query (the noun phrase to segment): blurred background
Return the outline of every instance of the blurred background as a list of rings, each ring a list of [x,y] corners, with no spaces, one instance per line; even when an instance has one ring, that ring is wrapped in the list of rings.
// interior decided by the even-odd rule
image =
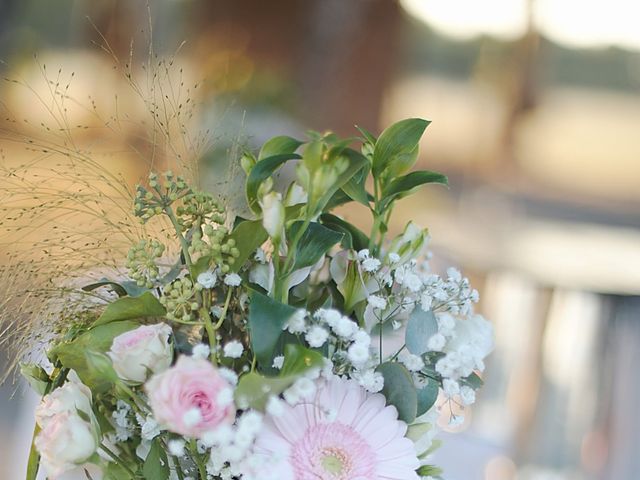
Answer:
[[[393,121],[414,115],[432,120],[421,149],[420,167],[448,174],[451,189],[428,188],[400,203],[393,227],[398,231],[410,219],[430,228],[437,265],[459,265],[481,292],[480,310],[495,323],[497,347],[488,363],[485,389],[463,425],[441,435],[446,443],[434,456],[448,480],[637,480],[640,476],[640,415],[640,378],[636,371],[640,356],[640,3],[627,0],[483,0],[151,0],[151,22],[145,0],[0,0],[0,57],[3,76],[42,79],[41,64],[75,74],[71,90],[86,104],[107,105],[126,82],[114,69],[114,59],[99,47],[106,45],[135,69],[146,57],[151,23],[155,52],[175,56],[183,82],[199,86],[200,115],[192,120],[200,127],[210,128],[217,141],[201,155],[205,178],[216,179],[226,167],[229,147],[241,134],[243,142],[256,145],[275,133],[302,136],[306,129],[332,129],[343,135],[355,135],[354,123],[376,132]],[[11,395],[16,386],[4,385],[0,399],[0,478],[18,480],[26,453],[34,398]],[[6,81],[0,88],[0,101],[10,111],[37,115],[31,93]],[[123,155],[110,155],[110,168],[127,174],[133,184],[145,167]],[[118,152],[122,136],[101,137],[89,130],[78,141]],[[21,146],[0,144],[4,162],[23,163],[31,154]],[[73,123],[86,122],[84,109],[69,111]],[[139,124],[131,124],[128,140],[137,138]],[[343,210],[342,214],[356,220],[359,212]]]

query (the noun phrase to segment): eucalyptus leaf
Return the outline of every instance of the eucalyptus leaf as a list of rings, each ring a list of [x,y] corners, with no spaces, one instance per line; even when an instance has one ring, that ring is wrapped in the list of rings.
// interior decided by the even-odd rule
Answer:
[[[146,292],[138,297],[122,297],[109,304],[103,313],[95,322],[94,326],[102,325],[116,321],[147,317],[156,317],[165,315],[166,311],[157,298],[150,292]]]
[[[408,351],[415,355],[422,355],[428,351],[428,342],[431,337],[438,332],[438,327],[436,317],[432,311],[425,311],[418,306],[413,311],[408,319],[405,336],[405,341]]]
[[[418,405],[417,408],[417,417],[425,413],[434,405],[437,400],[439,392],[439,387],[438,382],[428,377],[427,384],[422,388],[417,390]]]
[[[261,367],[265,369],[270,369],[275,355],[275,348],[286,324],[291,317],[297,310],[296,308],[279,302],[256,291],[252,291],[250,301],[248,323],[252,349]]]
[[[294,153],[303,143],[303,142],[288,136],[276,136],[264,143],[259,153],[258,158],[259,161],[269,157],[277,155]]]
[[[160,442],[160,438],[156,437],[152,442],[150,450],[145,460],[143,467],[143,475],[146,480],[168,480],[170,472],[167,455]]]
[[[325,225],[333,230],[344,233],[345,237],[342,242],[345,248],[358,251],[367,248],[369,240],[367,235],[350,223],[330,213],[325,213],[321,215],[320,219],[323,225]]]
[[[474,372],[470,375],[462,379],[461,378],[461,383],[470,387],[475,390],[477,390],[483,386],[484,385],[484,381],[482,379],[478,374]]]
[[[416,418],[418,403],[417,393],[410,373],[404,366],[396,362],[385,362],[377,367],[376,371],[382,374],[384,378],[384,387],[382,392],[386,399],[388,405],[392,405],[398,410],[398,418],[408,424],[412,423]]]
[[[267,157],[259,161],[251,170],[246,181],[246,195],[248,204],[251,210],[255,213],[260,213],[260,208],[257,196],[260,185],[268,178],[272,176],[276,170],[282,166],[287,161],[293,159],[301,159],[300,155],[292,153],[288,153]]]
[[[328,252],[331,248],[342,240],[344,234],[328,228],[317,222],[310,222],[300,238],[295,250],[295,262],[293,268],[295,270],[314,265],[318,262],[321,257]],[[299,233],[299,229],[303,227],[305,222],[301,221],[296,221],[290,227],[288,238],[295,238]]]
[[[421,137],[430,122],[426,120],[417,118],[412,118],[399,121],[385,129],[376,141],[373,158],[372,171],[374,177],[379,178],[385,170],[389,169],[395,175],[400,174],[412,167],[417,157],[418,145]]]

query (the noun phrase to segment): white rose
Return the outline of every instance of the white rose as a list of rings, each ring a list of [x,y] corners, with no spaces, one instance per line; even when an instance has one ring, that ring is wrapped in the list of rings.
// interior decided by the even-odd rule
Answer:
[[[69,412],[63,412],[49,418],[44,427],[35,438],[35,445],[41,456],[41,465],[47,474],[47,478],[54,479],[63,473],[87,462],[96,451],[98,446],[98,434],[95,426],[83,420],[79,415]]]
[[[42,429],[46,428],[48,423],[57,416],[65,413],[76,414],[79,410],[91,418],[93,418],[91,405],[92,399],[91,392],[88,387],[77,381],[71,380],[44,397],[35,412],[36,421]],[[71,379],[76,375],[70,375]]]
[[[154,325],[142,326],[124,333],[115,338],[108,354],[112,361],[115,371],[122,380],[133,383],[144,383],[147,378],[149,372],[159,373],[169,368],[173,358],[173,347],[169,340],[172,330],[170,326],[162,323]]]

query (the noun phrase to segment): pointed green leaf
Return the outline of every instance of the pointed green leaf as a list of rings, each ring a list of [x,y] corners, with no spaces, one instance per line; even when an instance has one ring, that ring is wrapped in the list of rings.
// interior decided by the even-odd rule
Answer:
[[[295,262],[292,270],[296,270],[316,264],[322,256],[328,252],[331,248],[342,240],[344,234],[337,232],[318,223],[314,222],[310,222],[301,237],[297,245],[295,255]],[[297,221],[292,224],[287,238],[295,238],[299,230],[304,225],[304,221]]]
[[[262,224],[261,220],[250,221],[246,220],[239,223],[235,226],[230,236],[235,242],[240,254],[236,259],[231,269],[235,272],[239,271],[244,264],[257,250],[267,239],[268,235]]]
[[[164,449],[160,443],[160,438],[156,437],[153,441],[149,452],[143,466],[143,475],[146,480],[168,480],[170,472],[167,455]]]
[[[275,349],[279,339],[287,322],[297,309],[291,306],[279,302],[256,291],[252,291],[250,298],[250,307],[248,321],[251,343],[253,351],[261,367],[266,369],[270,369],[275,355]]]
[[[146,292],[138,297],[122,297],[109,304],[103,313],[95,322],[93,326],[103,325],[115,321],[147,317],[165,316],[166,311],[157,298],[150,292]]]
[[[332,214],[326,213],[321,215],[320,219],[322,223],[333,230],[344,233],[343,245],[348,249],[352,249],[358,251],[367,248],[369,240],[366,234],[350,223]]]
[[[278,155],[294,153],[303,142],[288,136],[276,136],[264,143],[259,153],[258,160],[260,161],[266,158]]]
[[[340,176],[336,182],[323,194],[318,203],[318,212],[324,211],[325,207],[337,191],[343,187],[351,178],[363,169],[368,164],[368,160],[361,154],[350,148],[347,148],[340,154],[349,160],[349,167]]]
[[[287,344],[285,347],[285,357],[283,366],[280,373],[280,377],[293,376],[297,376],[312,368],[321,368],[324,364],[324,357],[316,351],[304,347],[298,344]]]
[[[374,177],[379,178],[385,170],[391,169],[394,176],[402,173],[412,167],[417,157],[418,145],[421,137],[430,122],[426,120],[417,118],[412,118],[400,121],[390,126],[382,132],[375,145],[373,160],[372,170]]]
[[[426,184],[433,183],[444,185],[448,185],[448,180],[446,176],[439,173],[428,171],[416,171],[397,178],[390,182],[384,189],[382,193],[382,198],[383,210],[390,203],[414,193],[419,187]]]

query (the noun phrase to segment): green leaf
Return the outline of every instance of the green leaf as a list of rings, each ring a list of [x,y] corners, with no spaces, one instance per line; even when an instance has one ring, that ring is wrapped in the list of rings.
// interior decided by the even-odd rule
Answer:
[[[436,317],[432,311],[424,311],[421,307],[416,307],[411,314],[408,320],[405,336],[405,341],[408,351],[415,355],[422,355],[428,351],[428,342],[431,337],[438,332],[438,327]]]
[[[462,379],[461,378],[461,383],[470,387],[474,389],[474,390],[478,390],[480,388],[484,385],[484,381],[482,379],[478,374],[474,372],[470,375],[469,376]]]
[[[169,477],[169,467],[166,453],[160,444],[160,440],[157,436],[153,441],[149,452],[143,466],[143,475],[146,480],[167,480]]]
[[[279,302],[256,291],[252,291],[250,298],[250,307],[248,321],[251,343],[253,351],[256,356],[260,366],[266,369],[270,369],[273,361],[275,348],[286,324],[292,315],[296,312],[296,308]]]
[[[400,174],[412,167],[417,157],[419,140],[430,122],[426,120],[417,118],[412,118],[400,121],[390,126],[382,132],[375,145],[373,159],[372,172],[375,178],[379,178],[385,170],[389,169],[393,176]]]
[[[256,252],[257,248],[267,240],[268,234],[264,228],[260,219],[253,221],[244,221],[236,225],[231,234],[230,238],[234,239],[236,243],[236,247],[239,251],[239,255],[230,269],[234,272],[239,271],[246,261]]]
[[[444,471],[440,468],[435,466],[429,465],[422,465],[417,471],[418,475],[422,477],[433,477],[441,475]]]
[[[275,171],[287,161],[293,159],[301,159],[300,155],[292,153],[287,153],[268,157],[261,160],[253,167],[246,181],[246,193],[248,205],[254,213],[259,213],[260,209],[257,196],[259,187],[265,180],[273,175]]]
[[[95,322],[94,326],[103,325],[115,321],[126,320],[147,317],[157,317],[166,315],[166,311],[157,298],[150,292],[146,292],[138,297],[122,297],[109,304],[103,313]]]
[[[349,165],[347,168],[339,177],[337,181],[323,194],[318,203],[317,210],[319,212],[323,211],[325,207],[337,191],[343,187],[355,174],[362,170],[362,168],[368,164],[368,160],[361,154],[350,148],[346,148],[340,154],[349,160]]]
[[[342,190],[352,199],[365,206],[369,207],[369,201],[374,198],[366,191],[366,181],[369,171],[368,165],[366,165],[342,186]]]
[[[190,271],[191,278],[196,279],[202,273],[206,272],[210,268],[211,260],[211,256],[201,256],[197,261],[192,264]]]
[[[259,153],[258,160],[260,161],[266,158],[277,155],[294,153],[303,142],[288,136],[276,136],[264,143]]]
[[[102,468],[103,474],[103,480],[123,480],[132,478],[130,473],[122,466],[116,463],[112,462],[107,462],[105,466]]]
[[[35,439],[40,431],[40,427],[36,424],[34,428],[31,446],[29,454],[27,467],[26,480],[36,480],[39,468],[40,456],[35,446]]]
[[[111,385],[110,380],[100,377],[88,364],[86,354],[89,350],[100,353],[105,353],[110,349],[114,338],[121,334],[138,327],[139,323],[132,321],[116,321],[90,328],[90,330],[71,341],[59,344],[51,349],[50,356],[59,360],[64,367],[75,370],[82,382],[95,391],[106,391]]]
[[[324,358],[320,353],[306,348],[298,344],[286,344],[285,349],[285,358],[283,367],[278,377],[266,377],[254,372],[247,373],[240,378],[235,394],[235,398],[238,404],[263,411],[270,396],[278,395],[294,383],[297,378],[306,371],[312,368],[321,368],[324,364]]]
[[[49,376],[41,366],[33,364],[20,363],[19,368],[22,375],[28,382],[33,389],[35,391],[40,395],[44,395],[50,382]]]
[[[328,252],[333,246],[341,241],[344,235],[343,233],[339,233],[316,222],[310,222],[301,237],[297,245],[295,255],[295,262],[292,270],[296,270],[316,264],[322,256]],[[288,238],[294,238],[303,226],[305,222],[301,221],[296,221],[291,225]]]
[[[363,136],[365,140],[373,145],[375,145],[377,141],[376,137],[370,132],[363,127],[356,125],[356,127],[360,132]]]
[[[417,410],[417,416],[421,415],[428,411],[435,403],[437,399],[439,392],[439,387],[438,382],[428,377],[427,384],[422,388],[417,390],[418,403]]]
[[[298,344],[287,344],[285,347],[284,362],[280,373],[280,377],[293,376],[297,376],[312,368],[321,368],[324,364],[324,357],[318,352],[304,347]]]
[[[147,288],[138,286],[134,281],[126,281],[118,283],[104,278],[98,282],[81,287],[83,291],[91,291],[104,286],[109,286],[118,296],[122,297],[126,296],[137,297],[149,290]]]
[[[278,395],[295,382],[295,377],[266,377],[254,372],[250,372],[241,376],[234,394],[235,401],[238,406],[257,409],[257,410],[264,411],[268,398],[273,395]]]
[[[366,234],[350,223],[330,213],[325,213],[321,215],[320,219],[322,223],[331,229],[345,234],[345,238],[343,240],[343,245],[348,249],[352,249],[358,251],[367,248],[369,240]]]
[[[398,418],[408,424],[412,423],[416,417],[418,400],[412,377],[406,368],[398,362],[385,362],[375,369],[382,374],[384,378],[384,386],[382,393],[386,398],[387,404],[395,406],[398,412]]]
[[[413,193],[421,186],[426,184],[433,183],[444,185],[448,185],[448,180],[446,176],[439,173],[428,171],[416,171],[397,178],[392,181],[383,189],[382,196],[382,208],[384,209],[389,203],[407,196]]]

